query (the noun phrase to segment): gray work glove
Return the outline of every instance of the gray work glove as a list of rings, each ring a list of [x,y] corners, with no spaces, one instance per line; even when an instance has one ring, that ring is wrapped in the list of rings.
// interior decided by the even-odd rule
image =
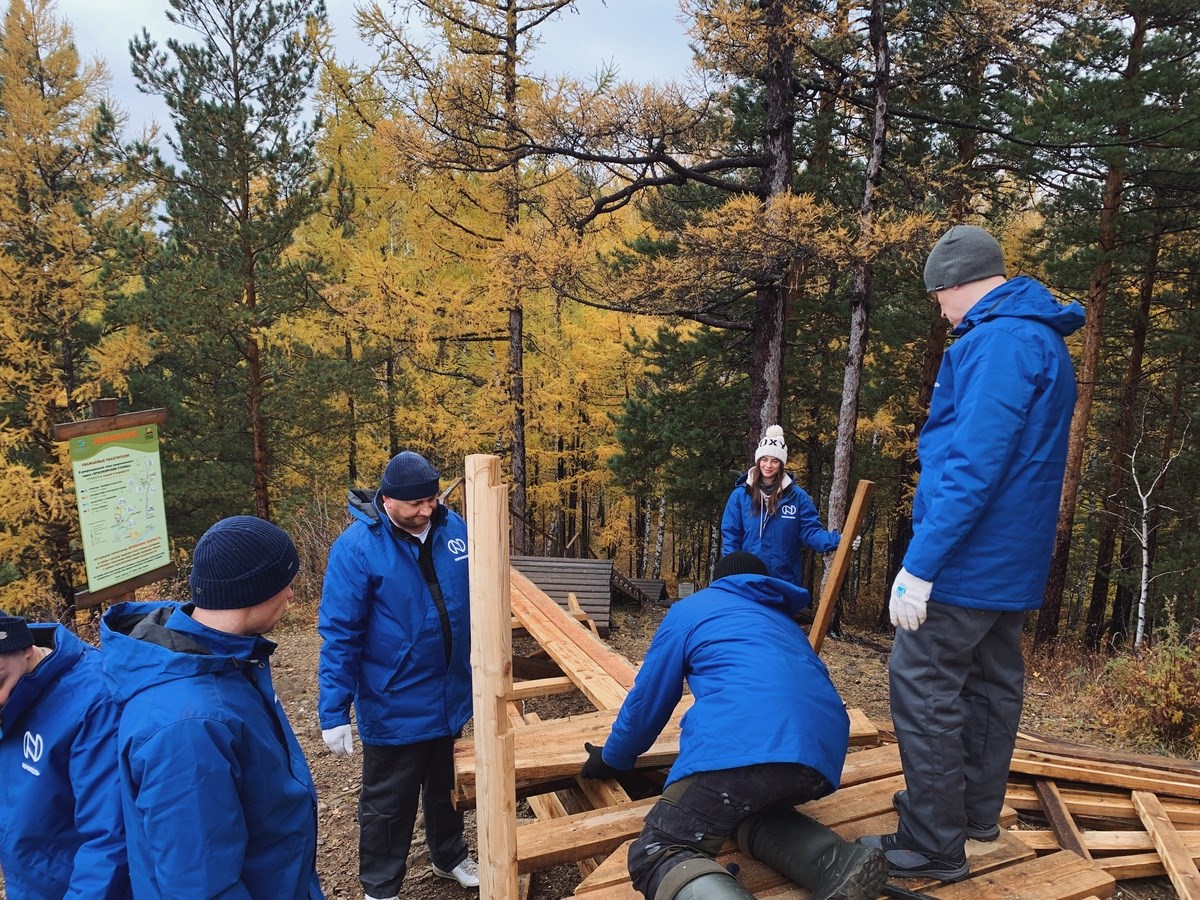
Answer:
[[[902,567],[899,572],[893,585],[889,605],[890,618],[893,626],[908,631],[916,631],[926,619],[928,602],[933,583],[913,575]]]

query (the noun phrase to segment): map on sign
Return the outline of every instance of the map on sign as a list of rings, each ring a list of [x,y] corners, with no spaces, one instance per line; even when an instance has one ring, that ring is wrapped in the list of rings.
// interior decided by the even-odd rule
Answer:
[[[89,592],[94,592],[170,564],[170,553],[163,500],[157,425],[150,424],[73,438],[69,444],[83,542]]]

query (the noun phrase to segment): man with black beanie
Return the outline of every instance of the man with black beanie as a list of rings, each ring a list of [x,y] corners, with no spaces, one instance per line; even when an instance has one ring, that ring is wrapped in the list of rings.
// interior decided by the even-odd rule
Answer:
[[[453,742],[471,715],[470,637],[466,525],[462,518],[439,502],[439,472],[419,453],[404,450],[387,463],[378,491],[351,490],[349,526],[331,546],[317,624],[323,640],[319,671],[319,710],[323,739],[334,754],[348,757],[355,749],[349,714],[352,704],[363,749],[359,852],[360,881],[368,900],[395,900],[404,879],[418,803],[422,806],[432,871],[467,888],[478,888],[479,879],[463,835],[463,815],[450,801],[454,785]]]
[[[874,900],[887,878],[883,853],[847,842],[826,827],[797,811],[795,805],[830,794],[837,788],[848,748],[849,720],[842,701],[794,616],[809,603],[808,591],[768,575],[765,562],[749,552],[736,551],[717,562],[711,586],[673,604],[661,624],[602,748],[584,744],[589,756],[580,773],[586,778],[606,778],[634,768],[637,757],[652,745],[680,701],[685,679],[695,700],[682,721],[679,754],[669,773],[661,798],[647,814],[642,833],[629,848],[628,866],[633,886],[649,900],[754,900],[732,874],[713,859],[727,838],[735,834],[742,849],[808,889],[813,900]]]
[[[316,870],[317,798],[307,763],[275,691],[269,662],[276,645],[262,636],[275,628],[293,594],[291,584],[300,566],[297,551],[289,536],[277,526],[252,516],[236,516],[216,522],[195,545],[190,579],[192,603],[132,602],[116,604],[103,616],[101,634],[106,678],[121,707],[118,740],[120,778],[134,896],[147,898],[262,897],[301,900],[323,899]]]

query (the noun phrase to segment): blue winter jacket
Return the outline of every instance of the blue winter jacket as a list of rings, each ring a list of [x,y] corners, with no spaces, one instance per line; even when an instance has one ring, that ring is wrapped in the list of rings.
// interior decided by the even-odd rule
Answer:
[[[354,491],[349,509],[353,520],[330,549],[319,612],[318,629],[323,639],[319,669],[319,718],[323,730],[348,723],[353,700],[361,741],[375,745],[406,745],[457,734],[471,717],[471,692],[467,533],[463,518],[442,505],[436,509],[427,538],[441,596],[436,599],[419,567],[420,541],[392,524],[370,491]]]
[[[137,898],[276,898],[298,900],[323,897],[316,871],[317,797],[308,766],[272,684],[270,657],[276,645],[263,637],[235,635],[213,630],[192,619],[179,604],[137,602],[116,604],[103,616],[101,632],[105,675],[121,707],[118,740],[125,823],[129,838],[130,870]]]
[[[105,685],[99,651],[59,625],[30,625],[36,646],[53,648],[36,669],[19,680],[0,712],[0,864],[9,900],[36,900],[132,897],[117,777],[117,708]]]
[[[740,477],[727,502],[722,521],[722,555],[737,551],[748,551],[758,556],[766,564],[769,575],[785,580],[798,587],[802,586],[802,549],[807,548],[823,553],[837,549],[840,533],[823,529],[815,505],[808,494],[785,473],[775,513],[767,517],[764,510],[757,509],[750,493],[746,488],[749,471]]]
[[[1085,316],[1079,304],[1059,305],[1042,285],[1027,277],[1017,277],[992,290],[975,304],[952,333],[958,338],[945,352],[935,384],[929,416],[917,443],[921,470],[913,505],[914,535],[902,564],[910,573],[933,583],[931,599],[960,607],[1019,611],[1040,607],[1049,567],[1064,474],[1069,427],[1076,397],[1076,380],[1064,338],[1082,326]]]
[[[808,592],[777,578],[756,575],[732,575],[674,604],[663,620],[614,723],[602,755],[611,766],[624,770],[633,768],[637,757],[652,745],[678,704],[685,679],[695,700],[681,722],[680,752],[668,775],[667,784],[694,773],[764,763],[801,763],[818,770],[837,788],[848,747],[849,721],[844,705],[821,662],[792,616],[809,603]]]

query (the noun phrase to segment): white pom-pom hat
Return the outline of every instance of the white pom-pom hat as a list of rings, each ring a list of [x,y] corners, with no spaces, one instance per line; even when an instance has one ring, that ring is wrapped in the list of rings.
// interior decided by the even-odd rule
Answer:
[[[771,425],[766,430],[758,445],[755,455],[755,463],[766,455],[778,459],[782,465],[787,463],[787,449],[782,428],[777,425]]]

